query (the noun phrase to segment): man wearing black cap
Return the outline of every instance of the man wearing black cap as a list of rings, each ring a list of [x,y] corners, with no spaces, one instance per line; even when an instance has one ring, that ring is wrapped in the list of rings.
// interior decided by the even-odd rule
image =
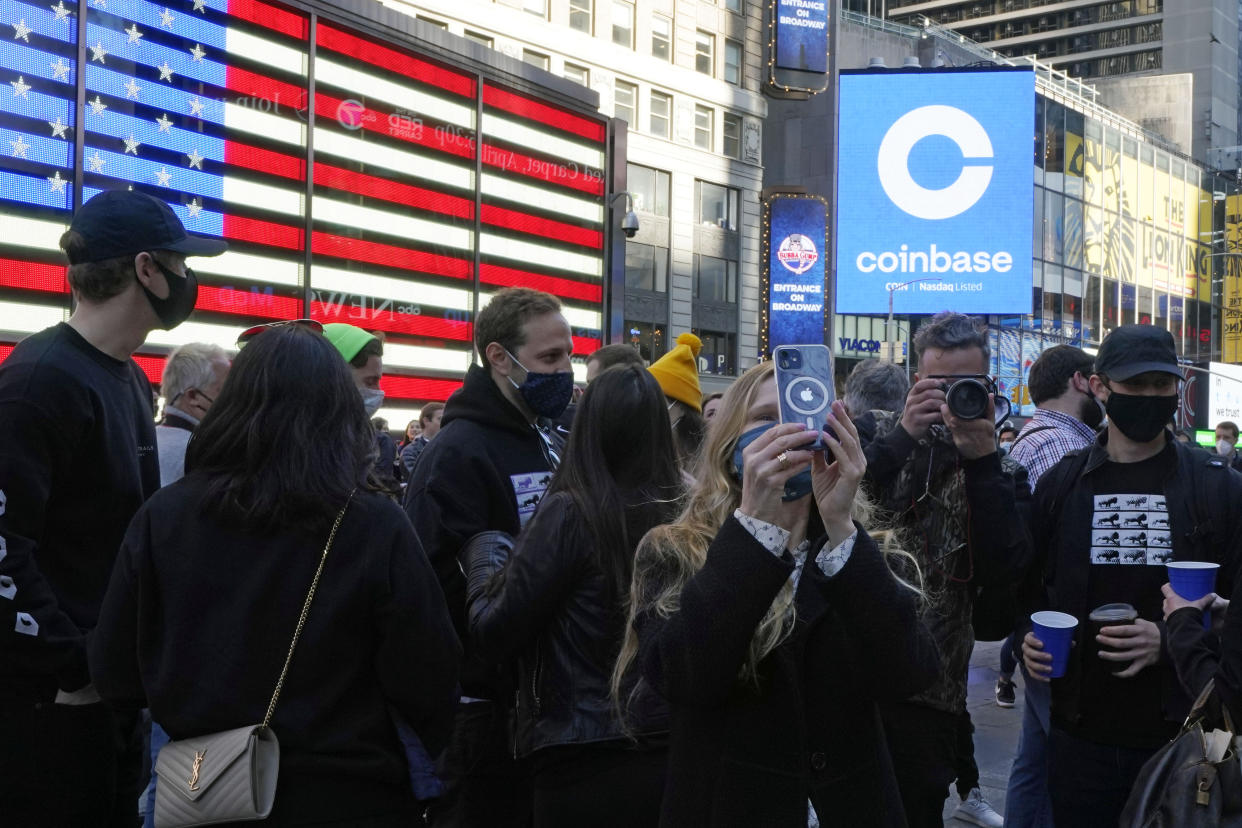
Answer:
[[[24,339],[0,367],[0,664],[0,821],[16,826],[133,826],[142,750],[135,738],[137,710],[112,710],[99,700],[88,673],[85,640],[94,626],[120,543],[132,515],[160,483],[150,384],[131,356],[154,328],[173,329],[189,316],[197,298],[197,280],[183,262],[187,255],[219,255],[227,244],[190,236],[165,202],[134,191],[109,191],[95,196],[80,208],[60,242],[70,262],[67,277],[77,306],[69,320]]]
[[[1181,687],[1171,665],[1161,606],[1161,586],[1167,582],[1166,562],[1196,560],[1220,563],[1217,593],[1228,597],[1242,546],[1242,477],[1223,459],[1175,441],[1167,426],[1178,407],[1178,383],[1182,376],[1170,332],[1148,325],[1127,325],[1112,331],[1100,348],[1090,380],[1091,393],[1106,406],[1108,429],[1088,448],[1073,452],[1043,475],[1036,490],[1033,523],[1036,563],[1030,574],[1034,608],[1064,612],[1079,620],[1065,676],[1052,680],[1051,729],[1048,745],[1048,784],[1057,828],[1115,825],[1142,764],[1177,731],[1199,689]],[[1130,604],[1137,612],[1137,621],[1104,626],[1096,636],[1088,617],[1093,610],[1107,604]],[[1050,656],[1034,633],[1024,638],[1024,658],[1032,680],[1048,681]]]

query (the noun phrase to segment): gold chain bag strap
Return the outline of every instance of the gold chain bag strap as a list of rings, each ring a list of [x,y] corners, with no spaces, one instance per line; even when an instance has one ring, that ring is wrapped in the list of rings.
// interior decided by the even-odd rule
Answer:
[[[168,742],[159,752],[155,768],[158,777],[155,807],[156,828],[177,828],[264,819],[270,814],[275,796],[279,764],[279,743],[269,725],[331,546],[355,492],[351,493],[335,520],[304,603],[279,677],[261,724]]]

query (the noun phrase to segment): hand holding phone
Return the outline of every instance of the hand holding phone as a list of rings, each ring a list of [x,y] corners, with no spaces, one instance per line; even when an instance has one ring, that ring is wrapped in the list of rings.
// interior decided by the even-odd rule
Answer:
[[[832,352],[823,344],[778,346],[773,353],[781,423],[798,423],[817,434],[816,441],[808,447],[814,451],[824,451],[824,444],[821,436],[835,395]]]

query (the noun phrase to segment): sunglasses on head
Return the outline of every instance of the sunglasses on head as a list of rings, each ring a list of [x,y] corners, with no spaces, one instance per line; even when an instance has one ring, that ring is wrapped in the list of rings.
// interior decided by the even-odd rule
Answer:
[[[241,333],[236,341],[236,345],[240,349],[255,337],[268,330],[291,325],[296,325],[304,327],[322,336],[324,329],[322,323],[316,320],[305,318],[303,319],[285,320],[252,326]]]

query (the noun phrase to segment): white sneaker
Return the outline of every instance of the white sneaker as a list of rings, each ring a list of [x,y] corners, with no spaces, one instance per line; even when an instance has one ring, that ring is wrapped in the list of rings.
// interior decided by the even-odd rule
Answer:
[[[972,789],[952,815],[955,818],[985,828],[1003,828],[1004,819],[997,813],[983,796],[981,790],[977,787]]]

